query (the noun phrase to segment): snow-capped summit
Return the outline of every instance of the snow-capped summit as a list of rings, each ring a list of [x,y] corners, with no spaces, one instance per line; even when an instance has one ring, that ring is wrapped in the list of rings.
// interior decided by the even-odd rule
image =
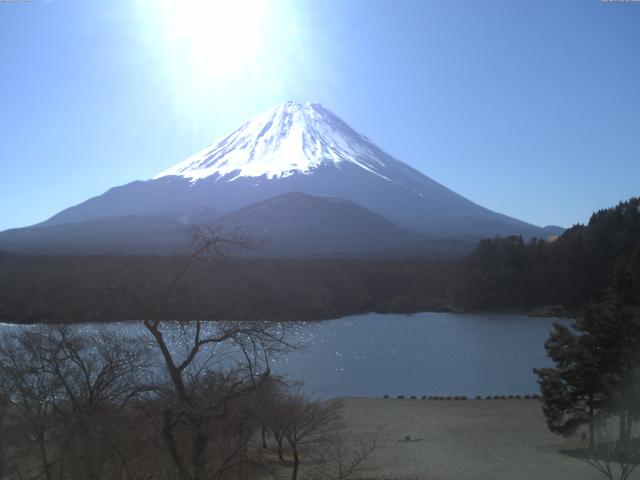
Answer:
[[[44,227],[69,225],[119,217],[137,217],[149,232],[156,228],[158,219],[168,219],[183,223],[203,223],[277,197],[293,201],[287,194],[297,192],[321,198],[337,198],[347,200],[389,220],[405,230],[435,236],[475,238],[515,234],[543,238],[547,236],[544,229],[492,211],[474,203],[385,152],[366,137],[358,133],[332,112],[319,104],[287,102],[258,115],[220,141],[146,181],[137,181],[110,189],[102,194],[61,212],[39,225]],[[311,204],[303,202],[310,219],[322,225],[327,222]],[[371,232],[362,231],[363,237],[372,236]]]
[[[168,176],[181,176],[193,182],[215,175],[227,181],[233,181],[241,177],[283,178],[296,173],[307,174],[322,164],[335,164],[350,163],[386,179],[382,172],[384,165],[380,159],[386,156],[373,142],[356,132],[335,114],[318,103],[299,103],[287,101],[255,117],[217,143],[209,146],[178,164],[156,175],[155,179]]]

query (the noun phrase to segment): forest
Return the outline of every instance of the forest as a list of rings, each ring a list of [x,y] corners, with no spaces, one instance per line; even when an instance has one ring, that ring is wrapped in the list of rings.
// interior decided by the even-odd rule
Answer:
[[[105,322],[96,337],[62,325],[7,330],[0,341],[0,478],[107,479],[177,478],[186,480],[258,478],[365,479],[367,460],[379,447],[385,432],[375,431],[355,437],[341,422],[339,402],[317,402],[305,396],[296,383],[271,373],[270,361],[299,347],[289,343],[287,333],[300,319],[321,319],[363,311],[404,312],[419,310],[512,310],[553,306],[568,311],[582,309],[573,326],[557,325],[544,346],[555,367],[536,369],[547,425],[551,431],[568,436],[588,427],[587,447],[572,452],[606,475],[613,463],[626,479],[639,463],[640,447],[633,432],[638,420],[638,309],[640,294],[640,200],[635,198],[594,214],[586,226],[574,226],[557,239],[524,241],[520,236],[484,240],[467,259],[447,261],[276,261],[234,260],[227,255],[226,244],[236,247],[245,241],[202,229],[195,238],[193,251],[183,256],[27,256],[4,253],[0,256],[1,318],[16,323],[52,323]],[[147,333],[146,339],[117,335],[107,324],[113,319],[137,321]],[[601,426],[614,418],[620,433],[605,437]],[[181,338],[180,348],[173,348],[170,338]]]
[[[574,225],[552,242],[534,238],[527,242],[520,237],[510,237],[483,240],[471,255],[464,260],[454,282],[455,298],[458,304],[470,310],[485,309],[533,308],[537,306],[558,305],[575,312],[586,301],[602,299],[616,266],[628,266],[637,275],[640,271],[640,199],[632,198],[612,208],[603,209],[593,213],[587,225]]]
[[[24,323],[68,323],[139,319],[144,314],[163,319],[199,318],[213,320],[318,320],[365,312],[398,313],[422,311],[512,311],[534,314],[562,315],[576,312],[585,302],[603,298],[612,273],[617,265],[626,265],[637,274],[640,270],[640,199],[632,198],[614,207],[594,212],[587,225],[575,225],[555,239],[524,239],[518,236],[484,239],[467,258],[446,260],[409,260],[391,259],[369,260],[330,259],[298,260],[245,260],[223,255],[222,261],[211,262],[206,258],[198,258],[182,280],[174,303],[143,313],[127,293],[135,292],[152,301],[160,297],[173,273],[179,268],[186,256],[76,255],[24,255],[0,253],[0,319],[7,322]]]

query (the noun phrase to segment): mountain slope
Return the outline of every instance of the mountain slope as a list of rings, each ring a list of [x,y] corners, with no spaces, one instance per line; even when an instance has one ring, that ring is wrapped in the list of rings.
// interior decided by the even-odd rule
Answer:
[[[17,252],[62,254],[60,253],[129,253],[142,254],[146,253],[163,254],[175,253],[186,250],[187,244],[186,227],[175,219],[147,216],[121,216],[119,217],[100,218],[87,221],[12,229],[0,233],[0,249]]]
[[[145,216],[124,216],[11,230],[0,233],[0,248],[21,252],[56,253],[144,253],[162,254],[182,253],[189,247],[188,223],[202,223],[228,234],[239,232],[247,235],[255,251],[235,250],[234,255],[249,257],[312,258],[324,257],[359,258],[381,257],[386,258],[459,256],[470,252],[475,245],[474,241],[437,239],[403,229],[383,217],[347,200],[323,197],[315,197],[297,192],[292,192],[257,203],[220,217],[212,209],[199,209],[181,216],[182,222],[168,218]]]
[[[257,241],[265,240],[260,249],[263,254],[288,257],[310,257],[327,256],[366,257],[375,255],[387,257],[425,256],[442,256],[461,255],[473,249],[474,242],[436,239],[412,232],[400,227],[383,217],[347,200],[325,197],[317,197],[295,192],[268,199],[214,220],[213,225],[225,231],[241,230]]]
[[[547,235],[544,229],[486,209],[464,198],[383,151],[370,140],[356,132],[332,112],[318,104],[302,104],[287,102],[256,117],[217,143],[147,181],[140,181],[114,188],[104,194],[65,210],[46,221],[43,225],[49,225],[125,215],[152,215],[178,218],[197,208],[210,207],[221,213],[228,213],[260,201],[287,193],[297,191],[311,195],[341,198],[355,202],[405,228],[430,235],[481,237],[512,234],[543,237]]]
[[[339,235],[363,241],[363,232],[370,236],[379,237],[418,237],[415,233],[403,229],[386,219],[348,200],[326,197],[316,197],[298,192],[291,192],[254,204],[214,220],[213,225],[226,229],[241,228],[248,228],[250,232],[259,235],[265,235],[270,238],[325,237],[329,235]]]

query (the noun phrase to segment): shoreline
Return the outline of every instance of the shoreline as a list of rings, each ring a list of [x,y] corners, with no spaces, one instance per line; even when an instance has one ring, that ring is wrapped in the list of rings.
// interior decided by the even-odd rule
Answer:
[[[313,316],[296,319],[287,318],[279,319],[239,318],[226,318],[202,319],[203,322],[238,321],[261,321],[279,323],[315,323],[345,319],[352,317],[373,314],[384,316],[388,315],[409,316],[425,313],[434,313],[464,315],[512,315],[532,318],[563,319],[572,319],[576,317],[578,312],[567,310],[562,307],[561,311],[556,310],[557,306],[548,306],[528,309],[482,310],[446,309],[413,310],[391,311],[365,310],[327,316],[320,318]],[[16,326],[35,325],[88,325],[107,325],[117,323],[131,323],[140,322],[140,319],[102,320],[93,320],[73,322],[48,321],[18,321],[4,317],[0,317],[0,325],[12,325]],[[173,322],[178,320],[160,320],[164,322]],[[194,323],[197,319],[188,321]]]

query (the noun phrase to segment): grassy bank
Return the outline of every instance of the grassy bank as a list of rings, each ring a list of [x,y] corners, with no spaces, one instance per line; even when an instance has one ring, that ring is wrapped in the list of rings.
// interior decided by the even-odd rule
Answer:
[[[370,459],[373,469],[370,476],[399,479],[426,480],[540,480],[557,479],[596,480],[602,477],[583,461],[565,455],[559,452],[574,445],[576,441],[563,439],[547,431],[539,400],[496,400],[445,401],[345,398],[342,413],[346,426],[350,431],[363,433],[378,429],[384,429],[386,440]]]

